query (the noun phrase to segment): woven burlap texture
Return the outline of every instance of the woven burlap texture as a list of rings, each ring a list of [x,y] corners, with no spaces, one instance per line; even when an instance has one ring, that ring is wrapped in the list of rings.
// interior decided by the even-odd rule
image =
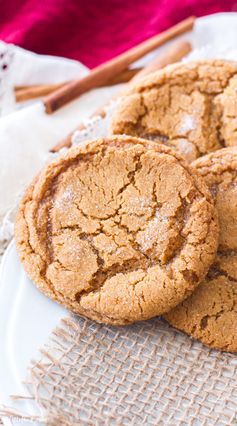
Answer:
[[[233,355],[211,350],[199,343],[191,340],[188,336],[174,330],[164,321],[159,318],[125,327],[116,327],[101,325],[79,317],[67,317],[52,334],[46,346],[41,352],[41,360],[33,361],[29,371],[28,389],[43,417],[48,419],[47,425],[122,425],[127,426],[152,425],[184,426],[189,425],[202,426],[237,425],[236,407],[237,403],[236,373],[237,369],[237,358]]]

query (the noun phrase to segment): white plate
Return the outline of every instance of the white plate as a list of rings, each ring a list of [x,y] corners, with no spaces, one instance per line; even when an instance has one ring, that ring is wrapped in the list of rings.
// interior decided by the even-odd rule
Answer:
[[[0,349],[0,395],[1,403],[7,406],[12,406],[30,414],[36,414],[30,405],[25,402],[17,403],[12,401],[9,395],[21,395],[26,394],[26,389],[21,383],[26,377],[27,367],[30,361],[37,353],[37,349],[44,345],[50,332],[66,314],[66,310],[41,294],[26,276],[17,256],[14,242],[12,242],[7,249],[2,262],[0,270],[0,340],[1,344]],[[3,419],[6,425],[15,424]]]
[[[0,399],[2,404],[20,409],[26,412],[34,414],[34,409],[29,402],[13,402],[9,395],[16,394],[25,394],[25,390],[20,381],[25,380],[28,362],[37,354],[37,348],[42,347],[51,331],[58,323],[61,318],[65,316],[66,312],[63,308],[45,297],[38,291],[26,276],[19,262],[16,252],[14,243],[12,243],[7,250],[3,258],[0,270]],[[227,46],[236,51],[229,56],[237,60],[237,45],[235,45],[237,38],[237,13],[228,14],[224,13],[198,19],[195,25],[194,31],[189,37],[195,47],[203,53],[191,53],[195,57],[214,57],[218,45],[219,52]],[[20,423],[4,419],[4,425],[11,425]],[[210,49],[202,52],[202,47],[208,43],[212,45]],[[222,54],[216,54],[217,57],[222,57]]]

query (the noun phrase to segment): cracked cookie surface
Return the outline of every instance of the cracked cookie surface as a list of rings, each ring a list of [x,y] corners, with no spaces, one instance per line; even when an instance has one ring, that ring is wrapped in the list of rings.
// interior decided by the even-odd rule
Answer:
[[[144,138],[162,143],[175,149],[187,162],[191,162],[201,156],[226,146],[237,145],[237,62],[214,60],[175,64],[152,74],[136,84],[122,97],[112,117],[110,130],[111,134],[125,134]]]
[[[74,148],[45,168],[28,189],[20,204],[15,227],[17,249],[26,272],[42,292],[77,313],[98,321],[113,324],[124,324],[153,317],[167,311],[185,298],[203,278],[214,258],[217,246],[218,230],[216,213],[210,193],[200,177],[194,173],[169,149],[155,143],[128,137],[116,137],[108,139],[99,140]]]
[[[205,180],[211,191],[215,199],[215,203],[219,214],[220,232],[218,252],[215,260],[208,273],[206,278],[187,300],[167,314],[165,316],[169,323],[175,327],[187,333],[193,337],[212,347],[227,351],[237,352],[237,148],[226,148],[210,154],[195,161],[193,166]]]

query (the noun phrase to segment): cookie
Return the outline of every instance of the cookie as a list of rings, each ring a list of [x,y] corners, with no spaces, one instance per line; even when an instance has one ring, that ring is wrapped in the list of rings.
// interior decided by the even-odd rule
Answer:
[[[206,278],[188,299],[171,311],[165,317],[171,325],[199,340],[208,346],[226,351],[237,352],[237,148],[225,148],[198,159],[192,165],[205,180],[209,187],[215,199],[216,206],[219,214],[220,232],[218,252],[215,260],[208,273]]]
[[[15,227],[17,249],[26,272],[41,291],[78,314],[109,324],[126,324],[153,317],[167,311],[179,303],[198,285],[205,275],[216,254],[218,234],[216,212],[210,193],[200,177],[190,171],[171,150],[152,142],[122,136],[96,141],[70,149],[66,154],[47,166],[28,189],[20,204]]]
[[[237,62],[213,60],[195,62],[181,63],[169,66],[145,78],[131,88],[121,99],[113,114],[110,129],[110,134],[125,134],[144,138],[162,143],[175,149],[188,163],[201,156],[226,146],[237,145]]]

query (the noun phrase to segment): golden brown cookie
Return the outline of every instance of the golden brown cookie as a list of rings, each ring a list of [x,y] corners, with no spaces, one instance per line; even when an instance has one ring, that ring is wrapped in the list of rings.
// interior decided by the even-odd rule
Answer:
[[[226,146],[237,145],[237,62],[214,60],[202,61],[176,64],[165,68],[145,78],[132,87],[121,99],[113,115],[110,130],[112,134],[125,134],[140,137],[159,142],[172,147],[189,162],[203,155]]]
[[[204,182],[177,158],[172,150],[155,143],[122,136],[92,142],[69,150],[67,154],[47,166],[27,191],[21,202],[16,220],[15,233],[18,252],[26,272],[43,293],[77,313],[101,322],[116,324],[125,324],[152,317],[167,311],[181,301],[198,285],[206,273],[216,254],[218,231],[216,213],[211,196]]]
[[[205,180],[214,196],[217,209],[219,214],[220,230],[219,244],[217,257],[211,267],[205,280],[194,292],[189,298],[165,316],[169,323],[179,329],[187,333],[196,339],[200,340],[211,347],[232,352],[237,352],[237,148],[226,148],[205,156],[194,162],[193,166]]]

